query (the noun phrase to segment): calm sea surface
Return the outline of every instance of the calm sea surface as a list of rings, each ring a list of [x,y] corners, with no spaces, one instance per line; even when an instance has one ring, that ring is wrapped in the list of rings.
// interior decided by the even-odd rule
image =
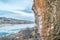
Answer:
[[[6,26],[8,25],[4,26],[0,26],[0,37],[3,36],[5,36],[16,33],[22,30],[22,29],[34,27],[36,25],[34,24],[20,24],[18,25],[12,25]]]

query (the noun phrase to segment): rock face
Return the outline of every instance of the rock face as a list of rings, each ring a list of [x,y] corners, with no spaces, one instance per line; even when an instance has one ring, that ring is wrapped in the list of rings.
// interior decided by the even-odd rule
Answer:
[[[59,36],[60,38],[60,20],[59,22],[60,18],[60,0],[34,0],[33,8],[34,14],[35,12],[35,17],[36,27],[38,28],[38,32],[35,34],[39,33],[40,34],[41,40],[60,40]]]

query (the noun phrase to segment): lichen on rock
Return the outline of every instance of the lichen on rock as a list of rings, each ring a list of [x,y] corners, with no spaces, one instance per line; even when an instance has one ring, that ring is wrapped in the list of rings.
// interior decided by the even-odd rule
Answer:
[[[33,9],[33,10],[35,14],[35,21],[36,25],[38,28],[38,32],[36,33],[39,33],[41,37],[42,40],[59,40],[60,38],[59,39],[60,35],[60,0],[34,0]]]

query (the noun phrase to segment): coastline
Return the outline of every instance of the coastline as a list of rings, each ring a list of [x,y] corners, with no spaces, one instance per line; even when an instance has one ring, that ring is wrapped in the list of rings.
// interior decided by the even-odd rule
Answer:
[[[16,40],[17,39],[17,40],[23,40],[23,39],[26,39],[27,40],[28,39],[28,40],[30,39],[33,40],[35,35],[35,30],[34,30],[34,27],[33,28],[27,28],[23,30],[18,32],[19,33],[13,34],[3,37],[0,38],[0,40],[4,40],[5,39],[5,40],[10,40],[13,39],[13,40]],[[26,36],[25,33],[23,34],[24,31],[28,31],[27,33],[32,35],[28,35]],[[32,31],[29,33],[29,31]],[[26,38],[23,38],[26,37]],[[24,35],[25,35],[25,36]],[[24,37],[23,36],[24,36]]]

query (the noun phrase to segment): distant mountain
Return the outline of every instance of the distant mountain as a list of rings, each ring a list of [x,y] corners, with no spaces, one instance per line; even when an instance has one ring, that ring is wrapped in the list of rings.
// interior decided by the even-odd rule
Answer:
[[[0,17],[0,24],[28,24],[35,23],[33,21],[29,21],[23,20],[14,19],[12,18]]]

